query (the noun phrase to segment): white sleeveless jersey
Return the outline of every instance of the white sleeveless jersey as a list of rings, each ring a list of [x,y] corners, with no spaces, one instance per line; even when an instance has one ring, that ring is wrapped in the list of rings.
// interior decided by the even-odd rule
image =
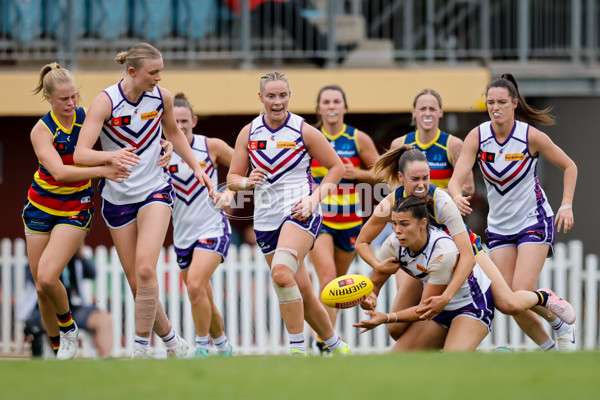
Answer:
[[[502,145],[497,141],[489,121],[479,125],[479,138],[478,163],[483,174],[487,189],[489,207],[488,220],[488,229],[492,232],[504,235],[516,234],[523,229],[554,215],[545,194],[539,183],[537,175],[537,166],[538,158],[529,154],[528,139],[529,124],[516,120],[513,130],[507,140]]]
[[[302,127],[304,120],[297,115],[288,112],[288,117],[285,123],[279,128],[272,130],[265,124],[263,116],[259,116],[252,121],[250,128],[248,147],[251,169],[260,168],[266,172],[264,182],[254,188],[254,229],[262,231],[271,231],[277,229],[290,214],[296,201],[311,194],[314,187],[314,183],[310,169],[311,161],[302,137]],[[315,213],[320,214],[320,207],[316,207]]]
[[[400,243],[394,234],[390,235],[391,241],[390,243],[398,257],[401,267],[404,271],[422,281],[424,286],[429,278],[429,273],[428,266],[431,261],[436,259],[439,255],[447,253],[457,253],[458,250],[452,238],[445,232],[437,228],[430,227],[428,241],[423,249],[415,254],[412,253],[410,249],[401,247]],[[450,301],[444,310],[451,311],[473,302],[472,294],[480,292],[485,293],[491,285],[491,281],[481,269],[479,265],[475,264],[472,272],[465,282]]]
[[[223,211],[215,207],[206,187],[201,185],[194,175],[193,171],[179,155],[174,152],[170,161],[169,170],[171,174],[175,196],[173,215],[174,236],[174,245],[179,248],[186,248],[192,245],[196,240],[221,237],[224,233],[225,226],[229,224]],[[191,147],[196,158],[205,172],[210,178],[216,189],[218,185],[218,178],[217,169],[209,156],[206,137],[202,135],[194,135]]]
[[[114,151],[128,147],[136,147],[134,153],[140,156],[139,164],[129,167],[132,171],[131,175],[122,183],[115,182],[107,179],[102,180],[99,189],[103,198],[116,205],[136,203],[144,200],[152,193],[168,185],[170,178],[169,174],[162,168],[158,166],[161,149],[160,141],[162,134],[161,120],[164,110],[163,98],[157,85],[152,92],[144,92],[136,104],[131,103],[124,97],[120,82],[104,90],[112,102],[112,109],[110,119],[104,123],[100,136],[103,151]]]

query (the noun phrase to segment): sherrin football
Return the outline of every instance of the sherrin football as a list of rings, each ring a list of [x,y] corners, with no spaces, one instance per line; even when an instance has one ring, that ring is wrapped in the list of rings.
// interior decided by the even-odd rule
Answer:
[[[373,282],[368,278],[358,274],[351,274],[338,277],[327,284],[323,290],[321,296],[323,303],[327,306],[340,309],[350,308],[359,304],[370,295],[373,290]]]

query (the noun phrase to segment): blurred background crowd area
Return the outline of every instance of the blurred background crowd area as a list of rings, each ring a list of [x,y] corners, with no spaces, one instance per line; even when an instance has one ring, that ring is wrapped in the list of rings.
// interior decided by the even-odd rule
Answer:
[[[113,60],[116,54],[141,41],[152,43],[162,52],[165,64],[162,85],[173,93],[185,91],[200,119],[195,132],[222,138],[232,146],[240,129],[261,111],[257,95],[260,75],[273,69],[285,72],[290,79],[292,94],[290,109],[313,124],[317,91],[326,84],[340,84],[347,93],[349,112],[345,121],[372,136],[380,152],[385,151],[393,139],[409,132],[413,97],[422,88],[433,88],[442,94],[444,115],[439,127],[462,138],[474,127],[488,119],[483,94],[488,81],[504,72],[514,73],[527,100],[539,109],[552,106],[558,124],[541,128],[579,164],[579,180],[574,205],[576,224],[568,239],[583,239],[587,252],[599,253],[595,232],[596,200],[600,194],[592,169],[584,166],[594,161],[599,143],[597,111],[600,107],[600,0],[157,0],[0,0],[0,125],[0,213],[3,223],[0,237],[23,237],[20,212],[37,163],[29,141],[29,132],[39,117],[48,111],[48,105],[31,93],[37,82],[39,70],[46,63],[56,61],[73,71],[83,96],[81,105],[88,106],[97,94],[124,73]],[[540,164],[540,180],[555,208],[561,203],[562,174],[550,164]],[[476,174],[477,192],[475,203],[477,213],[469,222],[480,235],[485,229],[486,204],[482,178]],[[90,246],[110,243],[107,228],[98,220],[87,241]],[[242,233],[249,223],[246,218],[238,228]]]

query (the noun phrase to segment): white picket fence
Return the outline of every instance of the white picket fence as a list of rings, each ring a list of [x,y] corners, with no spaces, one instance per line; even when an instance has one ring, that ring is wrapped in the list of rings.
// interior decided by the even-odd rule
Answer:
[[[281,319],[278,302],[271,285],[267,266],[259,250],[243,245],[240,249],[231,248],[228,258],[213,275],[214,298],[217,306],[223,313],[226,332],[237,354],[284,354],[288,352],[287,336]],[[596,254],[584,257],[582,242],[572,241],[567,244],[557,243],[554,259],[548,259],[540,277],[539,286],[552,288],[571,302],[577,313],[576,327],[578,346],[582,349],[600,349],[600,338],[598,323],[600,273]],[[112,312],[114,342],[113,357],[129,356],[133,345],[134,329],[134,303],[114,248],[108,249],[101,246],[94,250],[87,248],[88,254],[93,255],[97,269],[97,278],[93,288],[96,307]],[[0,244],[1,318],[0,355],[27,355],[28,347],[24,339],[22,323],[14,321],[14,307],[23,292],[27,262],[24,240],[3,239]],[[194,343],[195,334],[189,301],[175,260],[174,249],[170,248],[160,256],[158,267],[160,297],[172,323],[190,344]],[[361,308],[356,308],[340,311],[336,329],[352,349],[353,353],[379,353],[387,351],[391,344],[385,325],[360,336],[352,324],[363,317]],[[492,350],[499,346],[506,346],[521,350],[533,350],[538,347],[525,336],[511,318],[496,311],[492,332],[480,346],[480,350]],[[396,294],[395,284],[390,281],[382,291],[378,300],[378,309],[385,311]],[[350,268],[350,273],[370,274],[370,267],[362,261],[355,261]],[[93,357],[95,353],[88,336],[84,336],[81,355]],[[164,353],[162,342],[154,339],[154,351],[159,355]],[[308,325],[306,331],[307,337],[315,338]]]

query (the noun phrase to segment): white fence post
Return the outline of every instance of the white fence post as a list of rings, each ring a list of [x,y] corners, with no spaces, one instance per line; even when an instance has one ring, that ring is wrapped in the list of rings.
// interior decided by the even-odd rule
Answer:
[[[227,259],[213,274],[212,281],[215,304],[223,314],[225,330],[237,354],[284,354],[288,352],[287,335],[282,322],[277,299],[271,286],[270,275],[264,258],[258,249],[246,245],[231,249]],[[581,348],[588,350],[600,348],[600,334],[598,326],[599,284],[598,255],[584,256],[582,242],[572,241],[567,244],[559,243],[555,246],[555,257],[547,260],[539,279],[540,287],[551,287],[559,295],[567,298],[573,305],[577,314],[577,335]],[[114,348],[112,355],[116,357],[127,357],[132,351],[134,332],[134,301],[115,249],[98,246],[93,252],[97,272],[93,297],[97,308],[110,311],[113,317]],[[24,239],[0,241],[1,314],[0,355],[25,355],[23,324],[14,321],[14,308],[23,293],[27,260]],[[186,339],[193,349],[195,330],[186,288],[182,283],[173,248],[162,251],[157,267],[161,300],[176,331]],[[361,308],[340,310],[336,330],[351,347],[354,353],[379,353],[387,351],[392,343],[384,325],[362,335],[351,325],[365,316]],[[491,350],[501,345],[521,350],[532,350],[538,347],[522,333],[513,319],[496,311],[492,333],[481,343],[480,350]],[[378,297],[378,310],[389,309],[396,293],[395,279],[391,278]],[[351,264],[349,272],[370,275],[370,267],[360,259]],[[317,277],[311,265],[307,264],[315,292],[319,298]],[[164,354],[164,347],[160,339],[154,338],[153,345],[158,354]],[[312,340],[316,336],[306,324],[306,337]]]

